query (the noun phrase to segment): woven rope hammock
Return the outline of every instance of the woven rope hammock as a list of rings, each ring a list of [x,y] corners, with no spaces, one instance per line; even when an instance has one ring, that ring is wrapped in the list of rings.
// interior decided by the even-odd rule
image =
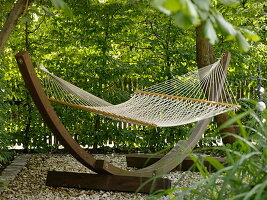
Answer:
[[[26,86],[35,104],[46,124],[64,147],[82,164],[89,169],[93,170],[96,174],[61,172],[52,171],[52,174],[48,172],[46,184],[54,186],[81,187],[82,185],[89,189],[124,191],[136,192],[143,185],[145,177],[154,177],[149,187],[143,187],[143,192],[151,192],[155,185],[164,190],[172,187],[169,183],[167,188],[163,179],[158,179],[157,176],[165,174],[169,172],[180,164],[196,145],[203,135],[207,126],[211,122],[211,117],[222,112],[239,108],[230,98],[231,93],[227,88],[227,84],[225,81],[225,76],[231,57],[229,52],[224,53],[220,62],[215,63],[202,69],[148,88],[143,91],[135,92],[130,100],[118,105],[113,105],[88,93],[65,81],[51,74],[44,68],[44,75],[42,79],[47,95],[45,94],[44,89],[38,79],[32,64],[30,56],[26,50],[17,54],[16,58],[18,65]],[[155,163],[147,167],[136,170],[125,170],[117,167],[105,160],[97,160],[89,153],[82,148],[73,138],[64,126],[49,102],[47,94],[53,101],[92,111],[109,117],[144,125],[165,126],[170,126],[182,124],[197,120],[201,120],[189,131],[189,136],[187,140],[180,140],[176,144],[165,156]],[[137,186],[132,186],[135,181]]]
[[[93,112],[100,115],[119,120],[147,126],[162,127],[176,126],[194,122],[214,116],[230,110],[235,110],[239,108],[235,100],[229,97],[233,96],[225,79],[226,74],[223,70],[220,60],[213,64],[186,74],[149,87],[141,91],[136,91],[128,101],[117,105],[114,105],[87,92],[60,78],[52,74],[41,64],[40,69],[45,73],[41,81],[46,93],[50,101],[75,107]],[[221,90],[220,96],[211,91],[218,91]]]

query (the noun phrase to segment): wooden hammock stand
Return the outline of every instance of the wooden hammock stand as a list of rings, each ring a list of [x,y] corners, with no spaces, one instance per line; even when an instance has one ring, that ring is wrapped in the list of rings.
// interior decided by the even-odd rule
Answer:
[[[95,174],[81,173],[67,172],[49,171],[47,177],[46,185],[57,187],[73,187],[85,189],[108,190],[117,191],[150,193],[171,188],[171,181],[165,178],[161,178],[161,175],[166,174],[179,165],[193,149],[202,136],[207,126],[210,122],[211,118],[203,120],[197,123],[191,133],[188,140],[184,140],[180,141],[174,146],[172,150],[162,157],[155,163],[147,167],[133,171],[129,171],[119,168],[104,160],[97,160],[90,154],[80,147],[80,145],[73,139],[60,120],[50,103],[42,87],[33,67],[29,53],[24,51],[17,54],[16,58],[18,65],[26,86],[36,106],[45,122],[55,136],[71,155],[87,168],[97,173]],[[230,57],[230,53],[225,53],[221,61],[226,73],[229,63]],[[223,78],[219,81],[224,82]]]

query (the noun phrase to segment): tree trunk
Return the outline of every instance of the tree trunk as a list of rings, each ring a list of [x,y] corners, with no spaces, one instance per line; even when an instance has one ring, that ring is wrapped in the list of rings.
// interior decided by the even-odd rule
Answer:
[[[198,67],[199,68],[201,68],[216,62],[216,60],[214,52],[211,44],[209,43],[208,39],[202,37],[201,34],[201,26],[196,27],[196,59]],[[223,139],[223,143],[226,144],[231,144],[235,141],[235,137],[231,136],[225,136],[222,134],[226,133],[239,134],[239,129],[237,128],[237,124],[234,123],[234,124],[222,130],[221,132]],[[215,120],[219,126],[226,122],[230,117],[227,113],[224,113],[219,115],[215,116]]]
[[[6,42],[7,42],[8,38],[16,24],[19,17],[24,13],[27,8],[34,0],[18,0],[14,5],[11,11],[8,16],[6,21],[0,33],[0,53],[1,53],[4,47]]]

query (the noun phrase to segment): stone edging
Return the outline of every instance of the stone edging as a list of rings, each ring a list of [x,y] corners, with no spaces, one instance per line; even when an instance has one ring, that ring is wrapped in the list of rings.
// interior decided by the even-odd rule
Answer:
[[[23,154],[16,157],[15,158],[11,163],[11,164],[6,167],[3,171],[0,177],[0,182],[1,182],[5,185],[1,186],[0,184],[0,195],[2,192],[9,183],[15,179],[18,174],[26,164],[28,160],[29,160],[32,155],[30,154]]]

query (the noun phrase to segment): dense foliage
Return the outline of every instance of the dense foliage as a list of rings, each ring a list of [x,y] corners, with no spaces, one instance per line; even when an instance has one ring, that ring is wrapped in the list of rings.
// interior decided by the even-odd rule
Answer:
[[[245,112],[235,116],[228,122],[224,126],[235,121],[237,121],[241,129],[241,135],[235,137],[238,137],[238,141],[232,147],[228,146],[214,148],[212,146],[211,149],[225,152],[227,156],[227,164],[222,164],[213,158],[212,157],[204,156],[205,160],[209,161],[218,171],[214,173],[209,173],[206,168],[200,160],[195,159],[195,163],[204,179],[187,188],[183,188],[174,186],[171,190],[163,192],[168,195],[176,199],[194,199],[198,200],[205,199],[221,200],[219,199],[256,200],[267,199],[267,156],[266,152],[267,142],[267,131],[266,123],[259,118],[258,112],[250,108]],[[263,119],[267,118],[266,109],[262,114]],[[159,194],[150,198],[152,199],[157,199],[163,194]],[[192,154],[191,157],[196,159],[196,154]]]
[[[11,116],[8,110],[9,110],[7,103],[3,101],[1,101],[0,104],[0,111],[3,113],[5,113],[5,115],[0,115],[0,168],[7,163],[13,158],[14,154],[13,152],[9,151],[8,150],[9,145],[12,145],[11,141],[10,143],[11,135],[7,134],[5,130],[5,120],[6,120]],[[4,99],[5,98],[5,94],[4,83],[3,79],[4,75],[3,73],[0,73],[0,99]],[[4,69],[4,66],[0,66],[3,67]],[[1,182],[0,184],[1,186]]]
[[[178,28],[172,17],[158,11],[146,1],[64,1],[67,3],[59,6],[56,1],[37,0],[29,8],[19,21],[1,56],[1,66],[0,71],[2,75],[1,98],[5,106],[1,106],[1,113],[4,113],[1,134],[8,135],[10,144],[22,144],[25,149],[33,148],[41,151],[45,151],[55,147],[48,139],[51,135],[36,110],[25,88],[13,56],[18,52],[26,49],[31,53],[35,65],[42,63],[53,73],[96,95],[114,104],[122,102],[129,98],[132,91],[170,78],[177,74],[183,74],[196,66],[195,59],[195,37],[194,28],[184,29]],[[65,107],[60,105],[53,105],[66,126],[81,145],[92,147],[99,146],[103,148],[110,142],[114,142],[114,147],[123,150],[135,150],[140,147],[142,151],[156,151],[173,145],[177,140],[185,138],[192,125],[168,128],[146,128],[137,126],[129,127],[125,124],[100,117],[87,112]],[[254,91],[257,85],[257,67],[261,66],[261,76],[266,77],[266,58],[266,8],[263,1],[256,1],[250,0],[231,7],[226,7],[214,0],[214,5],[224,16],[231,23],[236,27],[253,30],[260,36],[261,42],[251,42],[251,50],[245,54],[241,54],[236,43],[231,42],[225,35],[218,33],[219,39],[214,48],[218,58],[223,51],[231,51],[233,55],[229,75],[231,85],[238,98],[255,96]],[[12,2],[6,0],[2,3],[1,24],[3,24],[6,17],[12,6]],[[207,136],[216,136],[214,132],[215,126],[212,124],[207,132]],[[64,8],[59,10],[54,8]],[[265,81],[261,82],[266,85]]]

